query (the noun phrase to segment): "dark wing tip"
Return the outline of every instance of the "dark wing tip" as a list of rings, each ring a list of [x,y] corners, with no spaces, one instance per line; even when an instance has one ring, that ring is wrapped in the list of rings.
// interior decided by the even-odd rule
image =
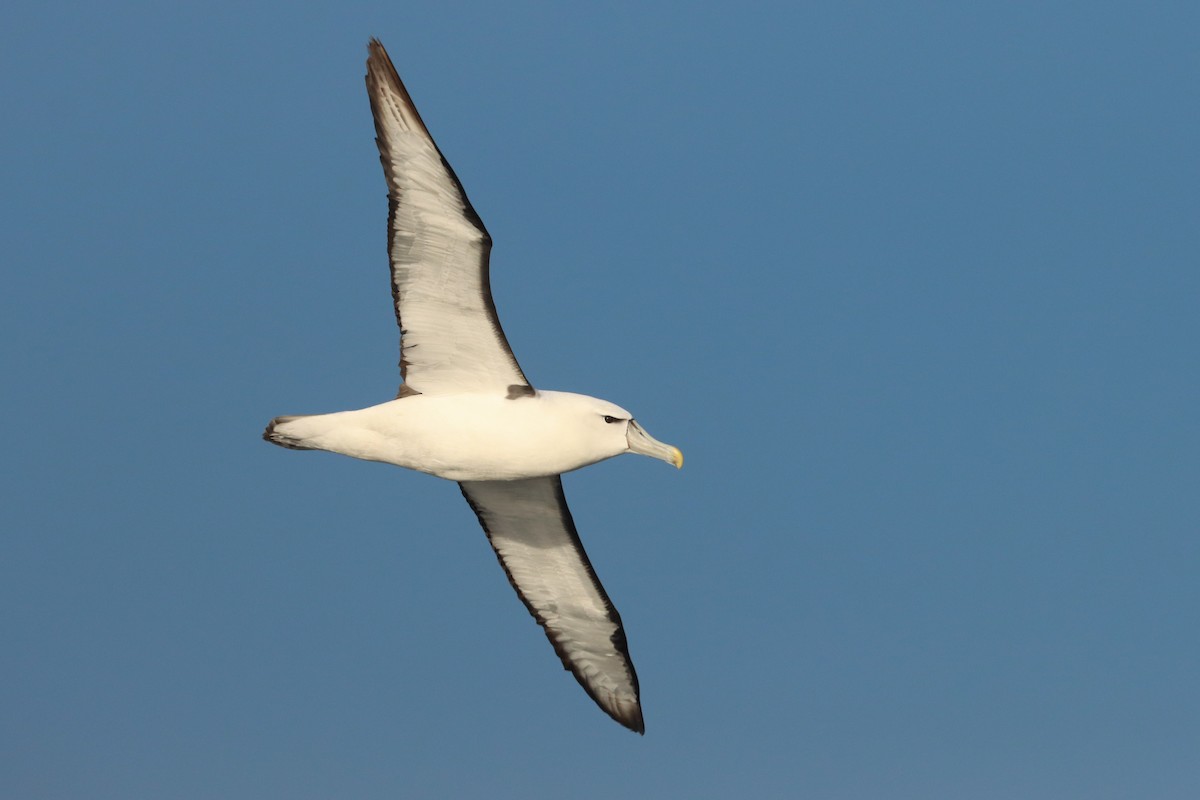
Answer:
[[[387,74],[398,75],[383,44],[378,38],[372,37],[368,43],[368,59],[367,63],[369,72],[377,70],[383,74]]]
[[[564,662],[564,666],[574,674],[580,684],[595,703],[613,720],[630,730],[643,736],[645,732],[644,719],[636,687],[634,701],[617,701],[612,698],[601,698],[588,684],[578,671]],[[633,667],[631,661],[628,666]]]
[[[385,87],[400,97],[403,104],[405,116],[410,116],[426,135],[430,135],[428,129],[420,115],[383,44],[373,36],[368,43],[368,52],[366,80],[373,110],[378,120],[377,92]]]
[[[613,718],[628,729],[640,735],[645,735],[645,727],[641,708],[639,703],[635,708],[632,713],[625,717],[619,717],[614,715]]]

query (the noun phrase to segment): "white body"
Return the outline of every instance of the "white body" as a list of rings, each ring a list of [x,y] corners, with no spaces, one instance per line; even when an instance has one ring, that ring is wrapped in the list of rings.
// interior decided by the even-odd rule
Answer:
[[[493,394],[414,395],[358,410],[280,419],[273,428],[274,440],[289,446],[330,451],[365,460],[378,461],[421,471],[451,480],[514,480],[560,474],[630,451],[627,430],[630,413],[610,403],[582,395],[562,392],[540,391],[535,395],[511,399]],[[605,416],[620,418],[616,424],[605,423]]]

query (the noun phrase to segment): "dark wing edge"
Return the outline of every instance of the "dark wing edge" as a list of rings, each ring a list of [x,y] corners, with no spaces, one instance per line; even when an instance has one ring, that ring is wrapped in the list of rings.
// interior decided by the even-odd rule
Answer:
[[[462,494],[476,515],[493,548],[494,552],[510,583],[524,605],[543,630],[566,670],[570,671],[591,699],[616,722],[637,733],[644,735],[645,727],[640,702],[640,689],[636,671],[629,653],[627,640],[620,615],[597,576],[579,536],[565,498],[560,475],[523,481],[459,482]],[[605,607],[607,619],[615,628],[610,638],[612,646],[620,657],[633,697],[633,702],[623,707],[602,697],[569,651],[570,643],[542,614],[514,576],[514,571],[497,545],[494,536],[492,515],[481,499],[472,495],[472,489],[480,484],[518,484],[544,480],[550,484],[557,507],[558,522],[591,586],[597,594]]]
[[[531,386],[513,352],[502,326],[494,302],[490,282],[490,255],[492,239],[481,218],[471,203],[461,182],[429,131],[381,41],[374,37],[369,40],[366,83],[376,134],[376,142],[388,189],[389,210],[388,219],[388,250],[390,263],[393,240],[397,234],[395,222],[397,209],[401,201],[398,181],[392,170],[390,155],[390,146],[380,121],[383,110],[381,103],[381,93],[385,87],[395,93],[403,104],[403,109],[421,129],[438,154],[446,174],[456,187],[461,200],[464,215],[483,236],[482,256],[479,265],[482,289],[482,300],[491,326],[501,345],[507,352],[517,373],[527,386]],[[402,338],[406,332],[401,318],[399,289],[393,273],[390,283],[397,324]],[[402,347],[399,365],[402,381],[406,380],[408,366]],[[419,393],[402,385],[398,397]]]

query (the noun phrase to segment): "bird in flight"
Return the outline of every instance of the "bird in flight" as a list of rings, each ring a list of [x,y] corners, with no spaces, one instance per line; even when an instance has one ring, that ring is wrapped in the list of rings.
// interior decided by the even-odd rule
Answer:
[[[393,303],[401,336],[401,386],[396,398],[364,409],[325,414],[276,417],[264,431],[265,440],[291,449],[322,450],[413,469],[458,482],[516,592],[546,634],[562,662],[589,695],[611,717],[634,732],[645,733],[638,683],[620,616],[600,582],[584,550],[562,491],[561,474],[625,453],[639,453],[682,467],[681,450],[653,439],[625,409],[604,400],[578,394],[535,389],[523,373],[502,330],[490,291],[489,262],[492,240],[454,172],[432,138],[381,42],[369,41],[366,82],[389,199],[388,242]]]

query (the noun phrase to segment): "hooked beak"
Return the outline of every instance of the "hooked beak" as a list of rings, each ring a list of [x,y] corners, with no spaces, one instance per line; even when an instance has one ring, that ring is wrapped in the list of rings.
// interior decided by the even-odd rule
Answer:
[[[636,453],[660,459],[672,464],[677,468],[681,468],[683,464],[683,454],[678,448],[660,442],[652,437],[634,420],[630,420],[627,429],[627,444],[630,452]]]

